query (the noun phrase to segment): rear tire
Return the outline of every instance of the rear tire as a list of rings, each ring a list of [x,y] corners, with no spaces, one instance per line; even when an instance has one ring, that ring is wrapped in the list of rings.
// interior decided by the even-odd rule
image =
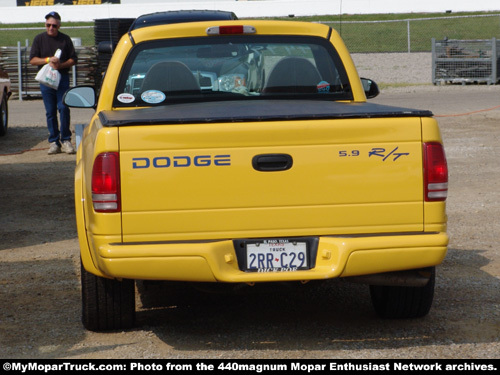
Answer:
[[[135,322],[135,285],[134,280],[125,279],[121,281],[99,277],[86,271],[82,264],[81,271],[82,297],[82,322],[85,328],[92,331],[98,331],[124,329],[133,327]]]
[[[383,318],[393,318],[397,319],[408,318],[418,318],[427,315],[431,307],[433,301],[435,281],[435,267],[431,267],[425,270],[431,273],[429,281],[424,287],[391,286],[370,285],[370,292],[373,306],[377,314]]]
[[[0,104],[0,136],[2,136],[6,135],[8,126],[8,106],[6,94],[4,93],[2,100]]]

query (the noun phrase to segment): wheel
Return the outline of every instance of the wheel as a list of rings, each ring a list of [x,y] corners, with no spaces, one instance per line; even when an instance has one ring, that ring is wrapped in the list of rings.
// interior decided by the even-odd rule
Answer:
[[[431,307],[433,301],[435,281],[435,266],[424,270],[430,272],[430,278],[427,284],[422,287],[396,286],[392,286],[370,285],[370,292],[373,306],[377,314],[383,318],[418,318],[427,315]]]
[[[108,330],[125,329],[133,327],[135,322],[135,285],[134,280],[125,279],[121,281],[99,277],[86,271],[82,264],[81,271],[82,297],[82,322],[85,328],[92,331],[101,331]]]
[[[2,136],[6,135],[7,131],[8,123],[8,108],[7,99],[6,95],[4,95],[0,104],[0,136]]]

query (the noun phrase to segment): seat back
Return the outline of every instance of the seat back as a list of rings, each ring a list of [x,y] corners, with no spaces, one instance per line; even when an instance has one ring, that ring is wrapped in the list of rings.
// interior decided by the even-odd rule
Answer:
[[[149,90],[158,90],[168,94],[168,92],[174,92],[177,94],[192,94],[201,93],[200,87],[196,79],[190,69],[184,64],[178,61],[158,62],[150,68],[146,74],[141,87],[141,92]]]
[[[308,60],[304,58],[290,57],[286,57],[277,62],[269,75],[263,91],[265,93],[315,93],[318,91],[317,86],[321,81],[321,77],[315,66]]]

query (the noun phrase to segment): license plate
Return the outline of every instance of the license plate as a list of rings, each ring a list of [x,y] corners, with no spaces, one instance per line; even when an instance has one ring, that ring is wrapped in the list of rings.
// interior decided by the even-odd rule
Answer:
[[[251,243],[246,243],[246,259],[247,271],[268,272],[290,272],[305,269],[309,269],[308,254],[308,249],[307,242],[289,240],[285,239],[269,239]]]

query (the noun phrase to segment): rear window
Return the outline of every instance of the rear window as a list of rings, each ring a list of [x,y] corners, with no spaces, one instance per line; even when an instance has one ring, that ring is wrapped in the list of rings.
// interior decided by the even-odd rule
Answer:
[[[325,39],[314,37],[276,36],[257,36],[233,36],[173,39],[141,43],[133,48],[124,65],[116,90],[114,101],[114,107],[156,106],[182,102],[205,101],[279,99],[302,98],[322,100],[352,100],[352,95],[345,70],[339,57],[331,44]]]

